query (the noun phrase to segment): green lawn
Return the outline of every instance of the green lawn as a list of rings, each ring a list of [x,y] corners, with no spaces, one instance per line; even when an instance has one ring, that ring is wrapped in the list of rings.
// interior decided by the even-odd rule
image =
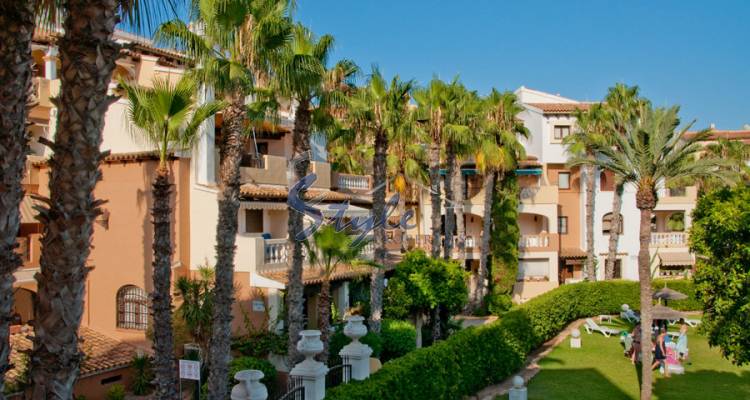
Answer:
[[[639,392],[639,372],[622,353],[622,348],[617,337],[606,338],[600,334],[587,334],[582,331],[582,349],[571,349],[567,338],[544,359],[539,363],[542,369],[531,381],[528,387],[529,399],[569,399],[573,400],[602,399],[614,400],[623,399],[637,399]],[[709,347],[706,339],[691,328],[689,332],[689,346],[692,365],[685,365],[685,374],[665,378],[655,370],[654,398],[661,400],[750,399],[750,366],[737,367],[721,357],[719,351]]]

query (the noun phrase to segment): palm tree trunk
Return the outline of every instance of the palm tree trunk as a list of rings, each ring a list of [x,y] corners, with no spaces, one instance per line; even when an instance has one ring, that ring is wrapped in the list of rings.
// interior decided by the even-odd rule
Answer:
[[[588,166],[586,170],[586,196],[585,200],[586,220],[586,238],[587,254],[585,263],[587,280],[596,281],[595,257],[594,240],[594,188],[596,179],[595,178],[595,166]]]
[[[453,250],[453,234],[455,219],[455,197],[453,181],[456,167],[456,156],[455,151],[452,145],[448,143],[446,158],[446,163],[447,169],[444,186],[446,195],[445,202],[445,217],[444,228],[445,232],[444,239],[444,259],[451,259]]]
[[[5,381],[4,376],[9,367],[8,362],[10,353],[9,338],[9,325],[13,304],[13,273],[22,264],[22,260],[15,251],[17,235],[20,223],[19,205],[24,197],[22,182],[28,147],[26,132],[28,95],[31,87],[31,43],[34,27],[33,4],[25,0],[12,0],[0,4],[0,166],[0,216],[0,399],[4,398],[3,394]]]
[[[330,292],[331,290],[329,277],[324,277],[321,286],[320,296],[318,305],[319,307],[318,311],[319,319],[318,323],[321,334],[321,341],[323,342],[324,348],[317,358],[320,362],[327,363],[329,355],[329,342],[330,320],[331,307]]]
[[[208,388],[209,398],[222,399],[227,397],[229,385],[229,369],[231,338],[232,306],[234,299],[234,265],[240,201],[240,166],[242,155],[242,135],[245,117],[244,106],[244,98],[241,93],[233,93],[230,105],[224,111],[225,124],[222,134],[220,174],[218,207],[219,213],[216,235],[216,256],[212,327],[209,356],[210,373],[208,379]]]
[[[484,300],[486,289],[486,282],[489,270],[490,254],[490,243],[492,227],[492,201],[494,197],[496,174],[494,171],[485,173],[484,180],[484,192],[483,227],[481,241],[481,247],[480,266],[478,271],[477,278],[473,300],[475,309],[481,306]]]
[[[614,278],[614,272],[617,254],[618,241],[622,223],[621,218],[622,197],[624,185],[617,183],[613,195],[612,216],[610,230],[608,253],[605,270],[605,280],[610,280]]]
[[[651,264],[649,249],[651,230],[651,218],[656,202],[653,188],[638,189],[636,201],[640,214],[638,266],[639,270],[642,333],[641,347],[642,367],[641,400],[650,400],[652,393],[652,344],[651,340],[652,312]]]
[[[466,260],[465,235],[465,225],[464,202],[463,177],[461,171],[461,161],[456,157],[453,178],[453,193],[455,208],[457,235],[457,248],[460,260]]]
[[[399,223],[400,243],[400,252],[405,253],[407,249],[407,231],[405,226]],[[403,193],[399,194],[398,209],[400,218],[404,218],[403,217],[406,211],[406,200],[408,189]]]
[[[153,186],[153,206],[152,210],[154,231],[153,251],[154,255],[153,268],[153,281],[154,287],[151,297],[151,304],[153,315],[154,349],[154,367],[156,390],[156,397],[162,399],[178,399],[178,384],[175,367],[175,358],[173,344],[172,318],[171,274],[173,249],[171,237],[171,222],[172,210],[170,200],[171,185],[169,181],[169,171],[165,165],[158,170]]]
[[[288,340],[288,359],[289,365],[294,365],[301,357],[296,348],[300,333],[304,327],[304,288],[302,280],[303,256],[303,243],[295,238],[303,229],[303,215],[289,208],[288,225],[288,238],[292,252],[292,259],[286,291],[289,336]],[[304,178],[308,173],[310,162],[310,141],[309,132],[311,120],[310,106],[309,101],[302,100],[295,112],[295,121],[293,131],[293,163],[294,181],[290,185]],[[300,196],[304,197],[306,190],[300,190]]]
[[[386,222],[385,207],[386,160],[388,145],[387,132],[381,130],[376,133],[374,143],[373,174],[373,184],[375,189],[373,195],[373,215],[375,220],[374,233],[374,262],[381,266],[386,264],[386,243],[385,226]],[[384,274],[382,268],[373,268],[370,287],[370,330],[379,334],[382,315],[383,302]]]
[[[87,261],[89,255],[94,220],[101,212],[102,201],[94,199],[93,191],[101,175],[99,168],[100,161],[106,154],[100,152],[105,113],[115,98],[107,95],[120,47],[112,38],[118,19],[117,12],[118,2],[114,0],[67,0],[66,5],[65,33],[58,43],[61,56],[61,93],[57,102],[59,111],[55,142],[51,146],[54,153],[49,161],[50,170],[49,181],[50,198],[46,208],[40,212],[39,218],[44,226],[40,264],[42,270],[38,273],[37,314],[34,323],[34,347],[31,359],[31,375],[34,399],[67,400],[73,398],[73,386],[78,374],[82,355],[78,347],[78,331],[83,310],[84,291],[88,272]]]
[[[431,235],[432,233],[431,255],[434,259],[440,257],[441,237],[441,200],[440,177],[439,169],[440,167],[440,151],[439,134],[433,134],[432,143],[430,144],[429,157],[430,194],[431,204]]]

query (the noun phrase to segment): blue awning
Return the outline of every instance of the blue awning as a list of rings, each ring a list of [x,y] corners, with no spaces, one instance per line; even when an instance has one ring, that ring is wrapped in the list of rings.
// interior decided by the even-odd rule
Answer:
[[[463,175],[474,175],[478,174],[478,170],[476,169],[462,169],[461,171]],[[447,174],[447,170],[445,169],[440,169],[439,172],[440,175],[444,176]]]
[[[535,175],[539,176],[542,175],[542,169],[536,168],[529,168],[525,169],[516,169],[515,171],[516,175],[522,176]]]

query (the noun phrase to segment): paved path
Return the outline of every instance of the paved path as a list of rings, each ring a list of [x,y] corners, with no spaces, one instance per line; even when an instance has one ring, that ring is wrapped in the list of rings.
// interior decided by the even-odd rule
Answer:
[[[572,330],[579,327],[583,324],[584,319],[580,319],[570,324],[556,336],[543,344],[541,347],[530,353],[526,360],[526,365],[521,371],[509,377],[504,381],[498,384],[487,387],[474,396],[468,396],[466,400],[492,400],[507,393],[512,386],[512,380],[514,376],[519,375],[523,378],[526,383],[540,371],[538,363],[541,359],[545,357],[560,343],[565,340]]]

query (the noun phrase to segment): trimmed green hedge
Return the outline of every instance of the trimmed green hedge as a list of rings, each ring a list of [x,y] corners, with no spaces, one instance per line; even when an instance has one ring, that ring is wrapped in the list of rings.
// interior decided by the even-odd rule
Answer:
[[[629,281],[590,282],[562,286],[512,309],[493,324],[468,328],[433,346],[417,350],[384,364],[383,368],[365,381],[346,384],[328,391],[326,399],[333,400],[405,399],[418,400],[454,399],[473,394],[487,386],[501,381],[521,368],[528,353],[553,337],[569,323],[577,319],[595,315],[619,313],[621,305],[626,303],[635,309],[639,308],[639,296],[638,283]],[[670,306],[681,309],[698,309],[691,281],[668,281],[668,286],[691,296],[687,301],[670,302]],[[664,287],[664,281],[656,281],[654,287]]]

